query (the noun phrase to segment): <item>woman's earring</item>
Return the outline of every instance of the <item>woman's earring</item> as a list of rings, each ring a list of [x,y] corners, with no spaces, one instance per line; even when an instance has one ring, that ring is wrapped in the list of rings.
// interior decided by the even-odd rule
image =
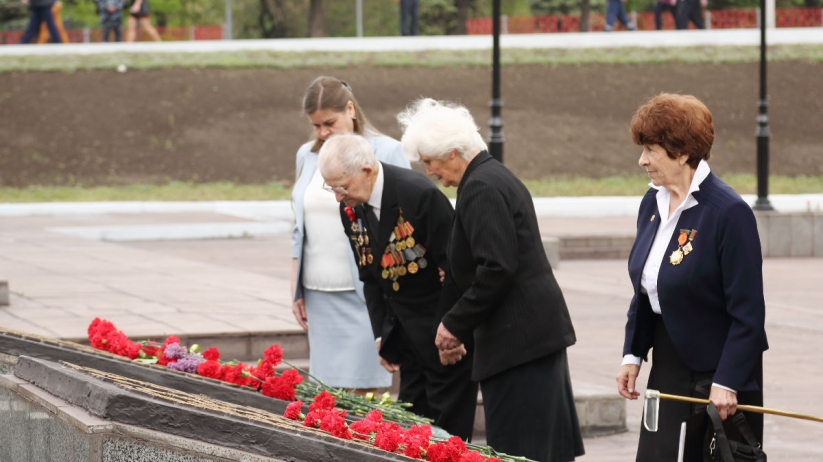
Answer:
[[[357,119],[356,115],[352,117],[352,120],[356,120]]]

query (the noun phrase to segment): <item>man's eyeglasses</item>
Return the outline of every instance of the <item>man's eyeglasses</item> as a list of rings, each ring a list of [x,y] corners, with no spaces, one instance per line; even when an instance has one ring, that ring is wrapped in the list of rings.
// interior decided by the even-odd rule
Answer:
[[[333,187],[329,185],[324,181],[322,188],[327,191],[330,192],[343,195],[347,195],[348,193],[347,189],[349,185],[343,186],[337,186]]]

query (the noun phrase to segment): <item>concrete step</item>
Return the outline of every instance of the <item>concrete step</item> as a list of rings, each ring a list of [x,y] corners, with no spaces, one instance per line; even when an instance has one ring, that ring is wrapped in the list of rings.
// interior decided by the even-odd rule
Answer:
[[[559,247],[558,251],[561,260],[596,259],[621,259],[628,258],[634,240],[634,236],[567,236],[559,238]]]

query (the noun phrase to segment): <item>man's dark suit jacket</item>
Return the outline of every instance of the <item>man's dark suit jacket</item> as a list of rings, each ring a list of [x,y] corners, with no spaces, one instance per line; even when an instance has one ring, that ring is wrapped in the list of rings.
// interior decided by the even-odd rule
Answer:
[[[531,196],[523,184],[504,166],[483,151],[470,162],[459,185],[455,216],[449,248],[450,274],[461,297],[444,316],[442,323],[451,333],[465,343],[473,338],[475,348],[472,379],[479,381],[518,365],[546,356],[574,344],[576,340],[568,309],[544,251]]]
[[[360,268],[360,278],[364,284],[364,293],[375,338],[382,337],[380,354],[388,361],[400,364],[398,346],[399,336],[395,329],[397,322],[401,324],[419,352],[430,352],[424,355],[432,368],[441,369],[434,343],[434,334],[440,321],[441,285],[438,268],[447,269],[446,248],[453,217],[453,209],[450,202],[426,176],[416,171],[400,168],[383,163],[384,182],[378,231],[369,230],[373,237],[372,250],[374,262]],[[414,274],[408,273],[398,279],[399,291],[392,290],[392,279],[382,279],[381,258],[402,210],[403,219],[414,227],[413,238],[426,249],[427,266]],[[353,248],[351,222],[345,213],[345,205],[341,203],[341,217]],[[365,210],[361,205],[354,210],[364,223],[368,223]]]
[[[711,173],[693,194],[699,205],[683,211],[668,245],[658,276],[658,293],[664,324],[680,357],[687,366],[697,372],[715,371],[713,382],[739,391],[758,390],[754,377],[755,369],[768,345],[764,328],[765,306],[763,292],[761,247],[754,215],[750,207],[726,184]],[[637,235],[628,262],[629,272],[635,293],[629,308],[623,353],[645,358],[653,345],[654,333],[654,317],[648,296],[640,292],[641,275],[660,222],[656,198],[657,190],[651,188],[641,201],[637,224]],[[693,249],[677,266],[670,264],[669,255],[678,248],[677,240],[681,230],[697,230],[692,243]]]

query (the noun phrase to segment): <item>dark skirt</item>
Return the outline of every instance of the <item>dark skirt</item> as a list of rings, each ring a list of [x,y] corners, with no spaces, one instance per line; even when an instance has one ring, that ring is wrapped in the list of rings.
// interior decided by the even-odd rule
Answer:
[[[702,462],[704,448],[710,427],[705,405],[694,404],[667,400],[660,400],[657,432],[648,432],[641,423],[640,436],[637,457],[637,462],[648,462],[677,461],[681,424],[686,420],[687,426],[684,462]],[[684,364],[676,351],[663,322],[662,317],[658,315],[655,324],[654,344],[652,352],[652,366],[647,387],[664,393],[708,399],[715,371],[701,372],[693,371]],[[762,356],[756,370],[756,381],[761,390],[752,392],[738,392],[738,403],[763,406],[762,379]],[[763,415],[758,413],[743,412],[758,441],[762,442],[763,428]],[[728,419],[723,424],[729,438],[736,441],[745,441]]]
[[[484,405],[487,444],[496,450],[513,456],[523,456],[536,461],[568,462],[585,453],[573,396],[566,350],[562,350],[515,367],[480,382]]]

